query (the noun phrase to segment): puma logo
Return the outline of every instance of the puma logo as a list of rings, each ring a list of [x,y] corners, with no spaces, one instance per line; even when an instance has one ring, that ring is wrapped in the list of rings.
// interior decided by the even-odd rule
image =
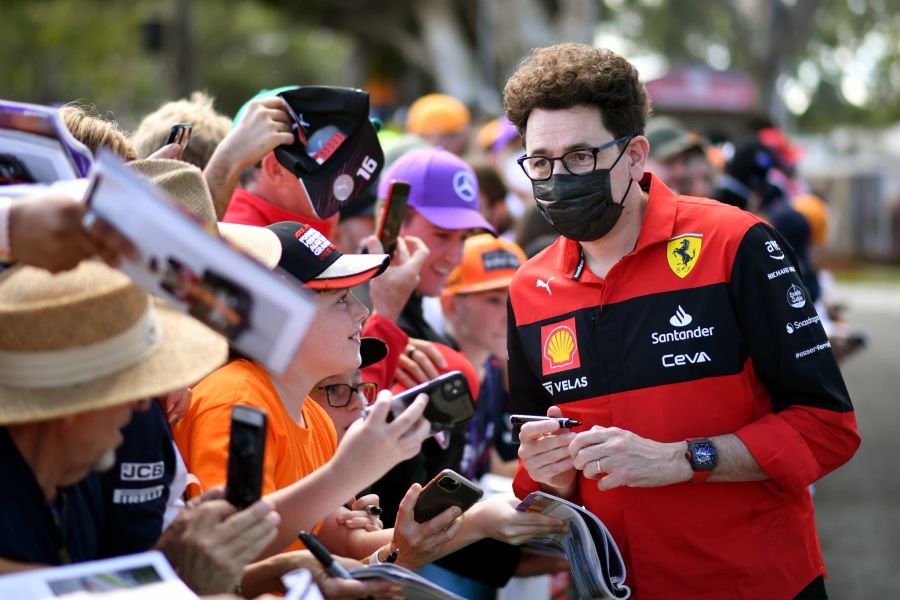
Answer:
[[[536,279],[536,287],[541,288],[541,287],[546,289],[549,295],[552,295],[552,291],[550,287],[550,283],[554,278],[552,275],[546,282],[541,279]]]

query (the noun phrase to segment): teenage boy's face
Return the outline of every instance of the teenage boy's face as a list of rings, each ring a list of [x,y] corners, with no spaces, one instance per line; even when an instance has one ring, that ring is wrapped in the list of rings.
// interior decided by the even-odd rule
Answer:
[[[455,296],[455,311],[452,317],[457,338],[464,338],[468,341],[501,358],[506,358],[507,326],[507,307],[508,289],[504,289],[481,292]]]
[[[416,291],[422,296],[436,296],[440,295],[447,278],[452,270],[461,263],[463,255],[463,245],[465,240],[472,232],[468,229],[444,229],[433,224],[418,213],[414,213],[412,218],[404,222],[399,233],[404,236],[415,236],[421,239],[429,250],[429,256],[423,266],[420,276],[420,280]]]
[[[317,314],[310,327],[295,361],[298,366],[318,380],[336,373],[340,373],[358,368],[361,362],[360,351],[360,340],[363,322],[370,312],[352,293],[349,288],[319,291],[314,296],[317,307]]]
[[[359,393],[352,394],[349,403],[342,407],[332,407],[328,403],[325,389],[318,389],[328,385],[339,384],[358,385],[361,380],[361,373],[358,368],[341,374],[328,377],[319,382],[309,395],[326,411],[333,422],[337,433],[338,443],[342,438],[351,424],[362,416],[364,401]]]

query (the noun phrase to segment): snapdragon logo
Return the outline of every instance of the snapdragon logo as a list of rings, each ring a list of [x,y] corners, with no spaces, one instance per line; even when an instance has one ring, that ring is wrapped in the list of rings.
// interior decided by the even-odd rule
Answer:
[[[820,317],[816,315],[801,321],[796,321],[788,322],[785,327],[788,334],[791,334],[800,329],[820,322]]]

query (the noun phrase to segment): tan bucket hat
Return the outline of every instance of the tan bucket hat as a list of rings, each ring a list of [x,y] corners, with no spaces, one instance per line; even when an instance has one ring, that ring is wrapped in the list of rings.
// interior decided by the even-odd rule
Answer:
[[[281,254],[281,243],[275,234],[265,228],[248,225],[217,222],[213,199],[201,170],[195,166],[179,160],[163,159],[145,159],[129,162],[131,167],[146,177],[165,192],[173,203],[190,213],[214,232],[217,227],[219,235],[235,248],[247,254],[271,270],[277,265]]]
[[[226,362],[228,347],[226,340],[194,319],[154,301],[125,275],[97,261],[83,261],[76,269],[57,275],[31,267],[14,268],[0,276],[0,425],[31,422],[112,406],[160,395],[195,383]]]

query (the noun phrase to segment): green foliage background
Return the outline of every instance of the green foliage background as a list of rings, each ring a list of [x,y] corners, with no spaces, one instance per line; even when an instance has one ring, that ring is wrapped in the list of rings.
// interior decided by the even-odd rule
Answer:
[[[408,0],[303,0],[29,0],[0,0],[0,97],[40,103],[62,103],[80,100],[94,105],[99,113],[118,119],[127,128],[163,101],[185,95],[191,89],[205,89],[217,97],[217,107],[230,114],[260,88],[296,83],[334,84],[363,86],[372,73],[401,77],[401,101],[409,101],[419,93],[434,90],[434,77],[412,57],[402,55],[389,37],[399,31],[420,37]],[[787,57],[786,73],[795,75],[802,60],[815,64],[822,78],[809,108],[795,123],[801,131],[825,130],[840,122],[882,126],[900,121],[897,93],[900,79],[900,0],[756,0],[761,6],[770,1],[789,6],[805,1],[817,3],[808,41],[801,43],[795,56]],[[596,0],[600,19],[625,25],[620,30],[637,46],[663,54],[672,62],[703,62],[705,48],[713,42],[730,48],[732,68],[748,69],[747,57],[736,45],[736,26],[726,7],[731,0]],[[861,108],[846,102],[839,89],[841,69],[833,64],[834,48],[857,48],[870,32],[880,32],[892,45],[876,67],[868,106]],[[180,38],[173,24],[179,5],[190,7],[188,53],[192,69],[180,77],[174,68]],[[493,0],[443,0],[451,3],[473,45],[478,3]],[[159,24],[161,45],[155,49],[148,41],[148,29]],[[551,15],[563,0],[533,0]],[[497,65],[498,77],[508,72],[510,65]]]

